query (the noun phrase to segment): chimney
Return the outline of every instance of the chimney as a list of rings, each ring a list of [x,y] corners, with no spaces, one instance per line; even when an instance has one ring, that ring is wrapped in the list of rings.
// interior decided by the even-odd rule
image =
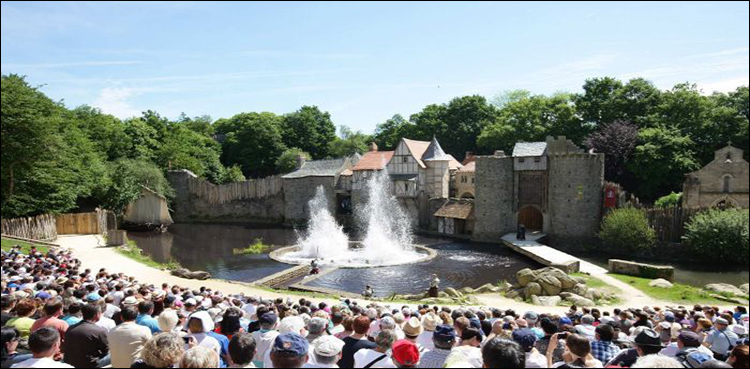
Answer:
[[[372,142],[369,147],[369,151],[372,152],[378,152],[378,145],[374,142]]]
[[[296,170],[300,170],[305,164],[306,163],[306,159],[304,155],[298,155],[297,160],[297,166]]]
[[[468,151],[466,154],[464,161],[462,164],[462,165],[466,165],[476,160],[476,157],[473,152]]]
[[[499,150],[495,151],[495,152],[494,156],[501,157],[506,157],[506,155],[504,151],[502,150]]]

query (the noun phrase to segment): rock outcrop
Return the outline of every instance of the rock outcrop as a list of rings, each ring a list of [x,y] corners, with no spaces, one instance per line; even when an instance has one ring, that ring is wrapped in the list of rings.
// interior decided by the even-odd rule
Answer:
[[[203,271],[192,271],[182,268],[171,271],[171,275],[186,279],[205,280],[210,279],[211,277],[210,273]]]
[[[538,270],[524,269],[516,273],[517,282],[515,289],[511,289],[506,292],[506,297],[515,299],[520,297],[527,301],[539,306],[555,306],[559,304],[564,300],[578,306],[586,307],[590,307],[595,305],[594,301],[609,297],[599,291],[587,288],[584,278],[572,277],[560,269],[552,267],[548,267]]]
[[[709,284],[704,287],[704,289],[709,291],[714,292],[719,294],[726,293],[734,295],[742,295],[747,294],[739,288],[735,286],[729,284],[723,283],[717,283],[715,284]]]
[[[673,284],[667,280],[663,279],[659,278],[661,279],[656,279],[650,282],[648,286],[669,289],[673,288]]]

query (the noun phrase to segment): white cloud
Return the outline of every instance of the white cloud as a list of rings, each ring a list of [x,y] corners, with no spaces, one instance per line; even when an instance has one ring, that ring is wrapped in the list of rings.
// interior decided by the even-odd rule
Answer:
[[[101,90],[99,95],[92,105],[99,108],[105,113],[110,114],[122,119],[140,115],[141,112],[133,106],[130,99],[140,94],[138,89],[123,87],[106,87]]]
[[[710,94],[714,92],[725,92],[723,93],[734,91],[740,86],[750,86],[750,78],[746,75],[744,76],[738,77],[721,80],[713,82],[703,83],[699,83],[698,86],[704,94]]]
[[[54,63],[23,64],[17,63],[10,63],[2,64],[1,67],[4,71],[6,69],[35,68],[58,68],[81,67],[94,67],[101,66],[124,65],[128,65],[141,64],[141,61],[86,61],[84,62],[76,62]]]

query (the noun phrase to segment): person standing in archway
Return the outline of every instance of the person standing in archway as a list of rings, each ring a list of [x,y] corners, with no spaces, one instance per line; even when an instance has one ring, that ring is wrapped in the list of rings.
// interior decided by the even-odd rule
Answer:
[[[518,226],[517,233],[517,240],[521,241],[525,241],[526,239],[526,229],[524,225],[523,224],[519,224]]]

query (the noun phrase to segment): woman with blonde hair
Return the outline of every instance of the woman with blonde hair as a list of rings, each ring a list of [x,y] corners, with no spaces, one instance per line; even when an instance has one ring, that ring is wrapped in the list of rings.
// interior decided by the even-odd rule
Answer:
[[[176,333],[161,333],[148,340],[140,352],[140,359],[133,364],[130,368],[168,368],[176,366],[180,361],[185,351],[183,340]]]
[[[201,346],[197,346],[186,351],[179,363],[179,368],[219,368],[219,356],[215,351]]]

